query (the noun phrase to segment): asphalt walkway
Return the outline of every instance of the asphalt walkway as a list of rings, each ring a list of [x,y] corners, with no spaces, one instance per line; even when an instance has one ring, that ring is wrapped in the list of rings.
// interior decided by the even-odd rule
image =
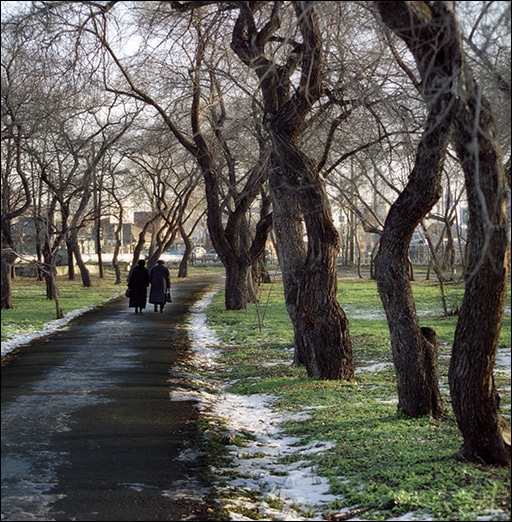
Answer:
[[[185,313],[206,290],[219,281],[217,275],[208,279],[173,282],[173,303],[166,306],[164,313],[154,312],[152,304],[140,315],[127,307],[127,298],[121,298],[75,319],[65,330],[33,343],[2,369],[1,383],[2,427],[2,520],[85,520],[92,521],[207,520],[207,506],[204,500],[184,500],[173,495],[173,491],[187,484],[195,488],[198,470],[178,459],[180,452],[194,441],[194,420],[198,417],[191,402],[170,401],[169,372],[175,363],[187,356],[187,334],[183,326]]]

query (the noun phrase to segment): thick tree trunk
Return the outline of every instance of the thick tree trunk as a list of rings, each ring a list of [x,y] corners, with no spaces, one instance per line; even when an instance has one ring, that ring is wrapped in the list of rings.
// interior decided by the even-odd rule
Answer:
[[[72,246],[70,242],[66,240],[67,256],[68,276],[68,280],[74,280],[74,260]]]
[[[48,278],[47,283],[51,289],[51,294],[53,295],[53,299],[55,303],[56,315],[56,319],[60,319],[64,317],[64,315],[61,306],[60,308],[59,294],[56,283],[55,272],[52,268],[48,274]]]
[[[418,149],[416,163],[407,186],[390,209],[381,238],[379,252],[375,261],[377,285],[389,325],[392,351],[397,377],[399,408],[410,416],[431,415],[437,418],[441,413],[441,399],[436,371],[437,361],[436,346],[431,343],[421,331],[412,293],[409,268],[408,247],[415,229],[437,200],[441,193],[441,175],[448,138],[448,130],[451,122],[446,118],[443,124],[434,128],[435,122],[439,122],[439,115],[433,115],[431,122],[424,134]]]
[[[305,261],[302,267],[298,288],[294,329],[297,343],[296,348],[296,361],[305,364],[309,376],[324,379],[351,379],[354,374],[353,356],[347,318],[337,299],[337,260],[339,252],[340,240],[332,219],[328,198],[315,166],[311,160],[299,150],[293,137],[279,131],[279,119],[274,128],[273,140],[281,162],[281,172],[288,188],[296,193],[305,225],[308,241]],[[294,259],[292,263],[297,263],[298,259]]]
[[[346,314],[336,300],[336,275],[332,276],[332,271],[322,268],[313,264],[308,266],[301,284],[298,306],[296,332],[301,340],[299,347],[302,352],[298,357],[304,361],[309,376],[324,379],[338,379],[351,380],[354,375],[354,368],[351,342]]]
[[[242,262],[236,258],[229,258],[225,264],[226,272],[225,295],[225,305],[227,310],[239,310],[246,309],[248,301],[248,289],[247,287],[248,277],[250,270],[250,263]]]
[[[506,274],[505,259],[507,247],[506,180],[494,124],[489,106],[474,82],[464,61],[459,32],[454,14],[447,3],[409,2],[377,2],[384,21],[409,45],[415,55],[422,78],[428,79],[445,74],[445,90],[451,90],[456,95],[453,120],[455,147],[465,174],[469,213],[468,234],[469,246],[465,293],[456,330],[449,372],[449,378],[452,406],[464,438],[464,444],[458,455],[460,459],[502,465],[510,465],[510,427],[499,413],[499,398],[495,388],[492,373],[504,311]],[[430,60],[419,61],[417,55],[419,51],[429,56],[429,48],[435,52]],[[449,29],[443,35],[442,26]],[[459,83],[452,87],[455,77]],[[435,32],[429,33],[429,26]],[[431,45],[435,40],[437,47]]]
[[[414,56],[422,79],[422,93],[426,102],[428,114],[425,130],[419,143],[414,167],[407,185],[390,209],[381,238],[379,252],[376,259],[376,274],[378,289],[385,310],[390,332],[392,350],[397,376],[399,408],[411,416],[430,415],[438,418],[442,410],[437,374],[437,350],[434,330],[420,328],[411,288],[408,253],[408,247],[414,231],[441,195],[441,175],[450,134],[460,62],[460,44],[454,16],[441,2],[430,7],[425,2],[378,2],[380,13],[384,22],[404,40]]]
[[[449,382],[453,408],[465,442],[458,454],[460,459],[497,465],[510,465],[511,451],[510,426],[499,412],[499,396],[494,385],[493,370],[504,312],[506,289],[506,271],[505,260],[507,248],[506,181],[502,160],[490,107],[467,72],[464,95],[459,101],[455,121],[455,146],[465,173],[469,212],[468,233],[469,250],[465,292],[456,329],[449,371]]]
[[[192,253],[192,243],[189,237],[186,233],[183,226],[181,224],[179,227],[180,233],[184,241],[185,245],[185,251],[179,266],[178,273],[178,278],[186,278],[188,274],[188,268]]]
[[[265,57],[265,46],[280,25],[278,4],[264,28],[258,34],[253,14],[259,8],[258,4],[241,6],[239,17],[234,27],[231,46],[244,63],[253,68],[260,79],[265,108],[264,120],[272,140],[272,165],[269,175],[271,196],[274,207],[274,228],[279,249],[279,257],[283,275],[286,304],[294,328],[295,340],[295,362],[306,364],[309,375],[327,379],[351,378],[353,374],[352,352],[346,317],[336,300],[337,257],[339,249],[339,240],[332,220],[329,204],[316,167],[298,148],[297,141],[309,112],[322,93],[321,71],[322,55],[322,40],[312,2],[294,2],[293,6],[303,41],[300,52],[292,52],[285,66],[280,66]],[[299,85],[292,95],[290,78],[298,59],[302,62]],[[304,219],[309,246],[305,253],[301,219]]]
[[[11,229],[11,219],[3,218],[1,226],[1,309],[13,309],[12,296],[12,275],[14,263],[18,257],[14,249],[14,244],[12,240]]]
[[[303,156],[303,168],[307,175],[303,177],[305,184],[300,192],[302,209],[306,226],[308,240],[306,261],[298,301],[298,328],[301,336],[308,375],[317,376],[323,379],[341,379],[350,380],[354,375],[354,366],[348,320],[344,311],[337,301],[337,262],[340,246],[340,240],[333,221],[327,196],[314,166]]]
[[[278,259],[282,275],[286,308],[294,329],[294,364],[304,364],[301,332],[298,327],[297,312],[299,289],[303,276],[306,257],[306,247],[303,239],[305,230],[302,221],[302,213],[294,191],[290,191],[282,176],[276,160],[276,164],[270,171],[269,175],[270,195],[272,200],[274,232],[278,249]]]
[[[456,89],[461,61],[460,39],[454,15],[443,2],[429,5],[425,2],[377,2],[383,20],[407,45],[414,56],[422,81],[422,93],[428,109],[427,123],[416,152],[416,161],[407,186],[390,209],[381,238],[379,252],[375,263],[377,284],[389,325],[394,362],[397,374],[398,396],[398,407],[410,416],[429,415],[438,417],[442,410],[437,375],[437,349],[435,345],[435,332],[430,329],[421,329],[415,307],[410,282],[408,248],[414,230],[441,195],[441,175],[450,133]]]
[[[41,269],[43,256],[42,253],[42,248],[41,241],[39,233],[36,232],[36,252],[37,280],[42,282],[43,278],[43,274]]]
[[[188,275],[188,268],[191,255],[191,249],[187,252],[186,250],[180,262],[178,270],[178,278],[186,278]]]

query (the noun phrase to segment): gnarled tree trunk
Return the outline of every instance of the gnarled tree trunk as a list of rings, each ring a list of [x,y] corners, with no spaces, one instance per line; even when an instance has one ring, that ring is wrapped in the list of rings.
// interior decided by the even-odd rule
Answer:
[[[404,40],[414,56],[422,79],[422,92],[429,112],[425,128],[418,147],[415,163],[407,185],[390,209],[380,241],[380,248],[375,262],[377,285],[389,325],[393,358],[397,376],[398,407],[410,416],[430,415],[438,418],[442,411],[442,403],[438,384],[436,334],[432,329],[420,328],[413,297],[410,281],[408,249],[414,231],[442,194],[441,178],[447,146],[449,141],[454,102],[454,94],[459,74],[460,56],[459,40],[454,16],[443,3],[436,3],[429,7],[425,2],[377,2],[383,20],[396,34]]]
[[[294,47],[285,65],[279,65],[265,56],[265,47],[280,25],[280,3],[275,3],[268,20],[259,31],[253,14],[262,6],[249,2],[239,2],[240,14],[233,31],[232,48],[246,65],[254,69],[259,78],[265,109],[264,121],[272,139],[272,167],[269,174],[271,195],[274,206],[274,228],[277,240],[285,290],[286,305],[294,327],[295,339],[295,362],[304,363],[309,375],[327,379],[350,379],[353,375],[352,350],[346,316],[336,300],[337,278],[336,262],[339,249],[339,239],[333,223],[328,200],[318,170],[311,160],[298,149],[298,138],[311,108],[321,95],[322,89],[321,79],[322,41],[312,2],[294,2],[293,6],[303,43]],[[299,62],[301,73],[298,87],[293,92],[290,78]],[[303,231],[301,219],[303,219],[308,241],[306,252],[303,243]]]
[[[507,248],[506,181],[501,154],[489,105],[477,87],[466,68],[464,88],[458,101],[455,122],[455,146],[465,174],[469,213],[468,232],[468,266],[466,272],[465,292],[456,329],[449,371],[449,381],[453,409],[465,441],[458,454],[459,459],[498,465],[510,465],[511,451],[510,426],[499,412],[499,396],[494,384],[493,371],[505,305],[507,268],[505,262]]]
[[[441,129],[435,123],[438,118],[436,114],[430,119],[419,146],[414,167],[407,186],[390,209],[380,241],[380,247],[375,263],[378,290],[385,310],[390,332],[393,359],[397,375],[398,407],[410,416],[431,415],[437,418],[441,413],[441,398],[438,385],[437,368],[437,347],[430,341],[435,339],[435,333],[426,337],[421,329],[415,307],[411,286],[409,268],[408,249],[414,230],[441,195],[441,173],[447,144],[450,121],[446,119]]]
[[[334,225],[326,192],[313,162],[299,150],[293,137],[280,134],[275,141],[283,165],[280,170],[289,187],[295,190],[305,224],[308,241],[305,260],[302,256],[293,262],[302,261],[301,277],[298,281],[297,291],[294,329],[296,344],[295,361],[305,364],[309,376],[325,379],[341,379],[350,380],[354,375],[352,348],[347,317],[337,300],[337,259],[339,251],[339,237]]]
[[[294,329],[294,364],[304,364],[304,360],[300,359],[299,351],[302,355],[300,334],[297,330],[297,306],[300,283],[302,281],[306,256],[306,248],[303,240],[304,232],[301,209],[294,192],[290,192],[282,176],[280,176],[279,161],[274,157],[275,164],[270,170],[269,177],[270,193],[273,209],[274,232],[278,249],[278,259],[282,274],[285,302],[286,308]]]

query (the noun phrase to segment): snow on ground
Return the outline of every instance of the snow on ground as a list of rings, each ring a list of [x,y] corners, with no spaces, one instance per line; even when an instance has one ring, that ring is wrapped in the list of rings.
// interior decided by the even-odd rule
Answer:
[[[366,310],[350,306],[345,306],[344,310],[349,318],[357,319],[382,320],[387,319],[383,308]],[[420,317],[438,316],[442,313],[442,309],[418,309],[416,314]],[[509,316],[511,315],[511,310],[510,305],[506,304],[504,311],[504,315]]]
[[[328,493],[329,486],[326,478],[318,476],[312,467],[308,456],[329,449],[332,444],[323,442],[305,445],[297,438],[285,436],[282,432],[282,424],[288,420],[305,420],[309,418],[309,413],[288,414],[274,410],[273,405],[275,397],[268,395],[238,395],[227,392],[222,383],[209,381],[200,386],[196,375],[192,389],[174,389],[170,392],[171,400],[196,400],[198,409],[215,418],[224,420],[230,430],[225,441],[232,460],[232,468],[211,468],[228,486],[217,486],[218,495],[224,496],[224,508],[230,511],[232,520],[251,520],[234,511],[241,508],[258,509],[260,514],[278,520],[322,520],[321,511],[336,498]],[[194,357],[192,363],[198,368],[213,370],[217,365],[219,342],[214,332],[207,327],[204,312],[216,291],[211,291],[193,307],[188,325]],[[261,500],[252,502],[242,495],[232,495],[234,489],[260,492]],[[244,446],[231,444],[236,434],[251,434]],[[315,510],[315,518],[305,518],[291,506]],[[283,457],[297,454],[301,456],[293,464],[283,465],[278,462]],[[180,458],[185,461],[196,458],[196,454],[186,447]],[[177,382],[183,375],[173,370],[169,383]],[[218,434],[205,432],[205,436],[218,436]],[[212,386],[216,387],[217,393],[210,393]],[[276,505],[282,506],[277,510]]]
[[[256,510],[267,519],[282,520],[323,520],[322,513],[330,502],[337,498],[329,493],[328,480],[316,474],[307,456],[332,448],[331,443],[317,442],[304,446],[298,438],[285,436],[281,425],[289,420],[308,420],[307,406],[301,413],[284,413],[274,408],[275,398],[271,395],[238,395],[227,392],[221,382],[202,379],[198,376],[188,374],[188,379],[192,379],[193,389],[174,389],[170,394],[172,400],[194,400],[198,409],[207,415],[224,420],[230,432],[224,441],[232,459],[232,467],[211,469],[219,478],[216,491],[222,499],[223,507],[229,511],[231,520],[247,521],[251,519],[237,512],[243,509]],[[195,367],[211,370],[218,366],[219,342],[214,332],[207,327],[205,311],[216,291],[210,291],[193,307],[188,325],[194,357],[192,362]],[[504,349],[499,348],[495,370],[510,372],[510,348]],[[390,365],[370,362],[369,366],[357,369],[357,373],[381,371]],[[245,446],[230,444],[235,435],[249,432],[252,440],[247,440]],[[412,513],[408,513],[392,520],[431,520],[428,516]],[[185,449],[179,458],[186,462],[196,459],[198,455],[190,449]],[[170,383],[178,381],[186,374],[178,370],[171,375]],[[292,464],[280,464],[281,457],[296,455]],[[243,491],[258,493],[259,500],[251,500],[242,494]],[[205,436],[218,436],[218,434],[206,432]],[[314,515],[310,518],[304,515],[308,512]],[[351,520],[361,520],[354,516]]]

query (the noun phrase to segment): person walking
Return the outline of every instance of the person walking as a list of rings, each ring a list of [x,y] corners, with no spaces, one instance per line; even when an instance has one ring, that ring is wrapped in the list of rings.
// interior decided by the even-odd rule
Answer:
[[[135,307],[135,313],[142,313],[142,310],[146,307],[147,289],[149,286],[149,273],[145,265],[145,261],[141,259],[137,263],[137,264],[132,270],[128,279],[128,286],[130,290],[129,307]]]
[[[156,265],[149,271],[149,278],[151,286],[149,300],[150,303],[154,304],[154,311],[157,312],[159,304],[161,314],[162,313],[166,302],[166,295],[167,291],[170,291],[171,285],[169,269],[165,266],[163,260],[158,260]]]

